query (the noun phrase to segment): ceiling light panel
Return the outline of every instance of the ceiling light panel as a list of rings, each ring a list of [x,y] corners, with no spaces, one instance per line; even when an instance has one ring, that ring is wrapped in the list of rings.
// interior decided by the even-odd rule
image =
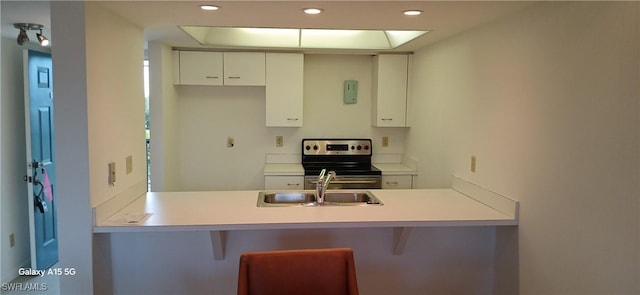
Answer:
[[[181,26],[180,28],[201,44],[205,46],[229,47],[278,48],[305,49],[341,49],[378,50],[393,49],[406,43],[422,35],[428,31],[372,30],[355,30],[321,29],[273,28],[247,28],[225,27],[205,27]]]
[[[303,29],[301,32],[301,47],[306,48],[315,48],[362,49],[389,49],[389,44],[385,36],[383,31],[365,30],[337,30],[315,29]]]
[[[211,28],[206,37],[206,42],[208,45],[241,47],[298,47],[299,29],[283,29],[261,28]]]

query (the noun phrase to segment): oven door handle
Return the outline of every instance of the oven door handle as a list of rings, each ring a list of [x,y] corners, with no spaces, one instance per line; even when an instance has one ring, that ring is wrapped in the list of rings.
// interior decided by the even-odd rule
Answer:
[[[329,182],[331,183],[329,184],[374,184],[378,182],[375,180],[333,180]],[[316,182],[317,181],[309,180],[308,183],[311,184],[315,184]]]

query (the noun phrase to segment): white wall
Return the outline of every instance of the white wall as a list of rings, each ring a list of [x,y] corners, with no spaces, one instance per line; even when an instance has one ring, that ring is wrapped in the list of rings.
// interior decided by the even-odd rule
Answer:
[[[89,294],[93,291],[92,260],[91,255],[92,237],[91,229],[89,157],[87,113],[87,78],[86,73],[87,63],[85,45],[85,8],[83,2],[51,2],[51,20],[52,34],[51,38],[57,44],[52,47],[53,77],[56,97],[54,117],[55,149],[58,205],[57,209],[58,225],[59,260],[58,267],[74,267],[77,271],[76,276],[61,276],[60,281],[61,293]]]
[[[53,50],[54,79],[56,83],[56,106],[55,121],[59,207],[58,215],[60,255],[60,267],[76,267],[77,273],[73,276],[61,276],[60,281],[62,294],[90,294],[108,278],[94,275],[94,263],[93,250],[108,246],[108,240],[93,236],[92,229],[91,207],[130,189],[145,181],[144,101],[143,88],[143,30],[104,9],[97,3],[71,2],[53,2],[51,6],[52,26],[52,40],[56,40]],[[107,179],[107,164],[110,160],[117,163],[118,178],[115,186],[109,186]],[[125,159],[127,155],[133,155],[133,172],[129,174],[124,173]]]
[[[87,15],[88,27],[86,47],[87,53],[87,61],[88,110],[91,186],[91,204],[95,206],[124,191],[136,184],[146,180],[146,165],[143,75],[144,45],[142,29],[135,26],[107,10],[93,5],[88,5]],[[111,161],[116,163],[116,182],[113,186],[108,183],[108,165]],[[126,156],[133,156],[133,172],[126,174]]]
[[[26,172],[25,139],[23,65],[23,47],[18,46],[14,39],[2,38],[1,49],[2,56],[0,58],[2,62],[0,110],[1,125],[0,130],[0,205],[0,220],[2,237],[0,245],[1,262],[0,266],[2,275],[1,282],[6,283],[18,276],[18,268],[29,265],[29,243],[28,210],[26,183],[21,179]],[[10,247],[9,240],[9,234],[15,234],[15,247]]]
[[[178,123],[177,119],[178,105],[176,89],[173,85],[173,60],[171,48],[156,42],[149,42],[148,48],[150,79],[150,127],[152,131],[150,143],[151,151],[152,191],[177,191],[180,187],[179,170],[178,143]]]
[[[402,154],[406,128],[374,128],[370,126],[372,57],[364,55],[305,55],[304,68],[304,126],[300,128],[265,128],[265,104],[264,87],[177,86],[177,122],[180,134],[177,141],[165,143],[178,145],[180,176],[179,182],[181,190],[215,190],[260,189],[264,187],[263,171],[266,154],[300,154],[300,143],[303,138],[318,137],[360,137],[374,139],[374,154],[393,153]],[[358,103],[349,105],[343,103],[343,80],[358,80]],[[284,136],[284,147],[275,147],[275,138],[278,134]],[[390,136],[390,146],[382,148],[380,143],[383,136]],[[228,136],[235,138],[235,145],[232,149],[225,146]]]
[[[422,188],[448,186],[451,173],[462,176],[521,202],[519,234],[520,294],[639,294],[639,177],[640,143],[639,88],[639,32],[638,3],[575,2],[571,3],[547,3],[415,52],[412,94],[412,127],[407,137],[407,152],[420,159],[420,174],[415,184]],[[471,154],[477,156],[477,173],[470,173],[469,167]]]

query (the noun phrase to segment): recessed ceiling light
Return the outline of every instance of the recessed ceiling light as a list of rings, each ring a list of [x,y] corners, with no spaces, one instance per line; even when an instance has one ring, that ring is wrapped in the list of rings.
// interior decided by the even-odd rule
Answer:
[[[407,10],[402,12],[404,13],[402,14],[410,16],[414,16],[422,14],[423,11],[419,10]]]
[[[200,8],[203,10],[212,11],[217,10],[221,7],[218,6],[212,5],[200,5]]]
[[[311,15],[319,14],[323,12],[323,9],[317,8],[306,8],[302,10],[306,14],[313,14]]]

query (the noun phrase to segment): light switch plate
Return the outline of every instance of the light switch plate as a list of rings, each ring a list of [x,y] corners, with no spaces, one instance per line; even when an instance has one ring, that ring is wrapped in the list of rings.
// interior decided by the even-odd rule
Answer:
[[[383,138],[382,136],[382,146],[384,147],[388,147],[389,145],[389,138],[388,136],[384,136]]]
[[[283,136],[276,136],[276,147],[282,147],[283,145]]]

